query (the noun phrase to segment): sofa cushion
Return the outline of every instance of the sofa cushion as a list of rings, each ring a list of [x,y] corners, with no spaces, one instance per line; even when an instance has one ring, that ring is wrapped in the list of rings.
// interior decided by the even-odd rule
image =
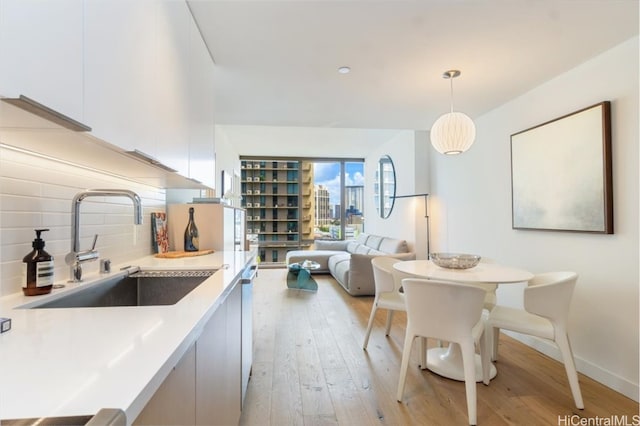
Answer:
[[[408,247],[406,241],[398,239],[384,237],[380,245],[377,249],[386,253],[404,253],[408,252]]]
[[[371,249],[368,254],[370,255],[374,255],[381,256],[388,255],[388,253],[383,252],[379,250],[377,250]]]
[[[365,233],[360,233],[356,239],[355,241],[361,244],[366,244],[370,235]]]
[[[349,275],[351,254],[342,252],[342,253],[333,255],[329,258],[328,263],[329,269],[334,277],[345,289],[349,290]]]
[[[347,249],[347,245],[348,241],[340,240],[314,240],[315,250],[323,250],[344,251]]]
[[[349,261],[351,257],[350,253],[341,252],[331,256],[328,260],[328,265],[331,270],[333,270],[336,265],[341,262],[348,261]]]
[[[306,260],[314,261],[320,264],[320,267],[312,272],[325,272],[329,271],[328,261],[333,255],[345,253],[342,251],[316,250],[294,250],[287,253],[286,260],[287,266],[296,263],[302,262]]]
[[[354,253],[352,254],[368,254],[371,250],[371,248],[365,245],[361,244],[356,248],[356,249]]]
[[[351,241],[348,242],[346,247],[346,251],[350,253],[354,253],[357,252],[358,246],[359,248],[362,244],[356,241],[351,240]]]
[[[384,237],[375,235],[370,235],[366,242],[367,246],[373,249],[378,250],[380,246],[380,244]]]

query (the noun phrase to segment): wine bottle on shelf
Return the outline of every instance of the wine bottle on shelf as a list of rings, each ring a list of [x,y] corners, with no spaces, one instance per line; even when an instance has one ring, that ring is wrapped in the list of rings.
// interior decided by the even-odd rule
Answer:
[[[184,235],[184,252],[193,252],[199,250],[199,241],[198,230],[194,220],[194,208],[190,206],[189,211],[189,219]]]

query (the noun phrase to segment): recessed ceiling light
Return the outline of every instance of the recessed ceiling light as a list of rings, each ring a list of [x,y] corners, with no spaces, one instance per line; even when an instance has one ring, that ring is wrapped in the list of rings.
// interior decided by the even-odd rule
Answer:
[[[343,67],[338,68],[338,72],[341,74],[347,74],[351,71],[350,67],[346,66],[341,66]]]

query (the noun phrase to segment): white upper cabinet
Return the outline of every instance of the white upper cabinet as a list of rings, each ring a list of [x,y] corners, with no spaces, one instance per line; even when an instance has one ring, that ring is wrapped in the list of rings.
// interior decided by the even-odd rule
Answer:
[[[214,65],[207,48],[193,19],[190,26],[189,85],[190,124],[189,129],[189,177],[202,182],[208,186],[213,187],[215,182],[214,137],[215,132],[214,119]]]
[[[138,150],[152,157],[186,177],[191,177],[209,185],[213,185],[213,86],[211,69],[213,65],[186,3],[173,0],[142,0],[134,1],[90,0],[86,2],[85,51],[85,69],[86,75],[85,106],[87,121],[91,123],[94,135],[127,150]],[[195,147],[194,155],[190,156],[190,145]]]
[[[139,151],[186,177],[194,179],[212,187],[214,182],[213,63],[185,1],[171,0],[138,0],[132,1],[96,0],[0,0],[0,97],[16,97],[23,95],[91,127],[91,136],[128,151]],[[64,159],[64,151],[59,156]]]
[[[157,80],[157,89],[154,96],[155,106],[155,119],[158,124],[157,128],[158,158],[161,162],[177,170],[185,176],[189,176],[189,123],[190,119],[189,96],[189,27],[191,20],[191,15],[185,2],[172,0],[161,0],[157,3],[156,30],[156,49],[154,73]]]
[[[84,96],[86,120],[93,129],[93,135],[127,150],[139,150],[153,156],[157,155],[156,125],[154,117],[155,94],[158,82],[155,65],[156,28],[155,23],[155,0],[120,1],[102,0],[88,0],[85,4],[85,38],[84,61],[86,79]]]
[[[83,0],[73,0],[39,1],[35,0],[0,0],[0,97],[11,97],[26,96],[73,119],[90,125],[83,116]]]

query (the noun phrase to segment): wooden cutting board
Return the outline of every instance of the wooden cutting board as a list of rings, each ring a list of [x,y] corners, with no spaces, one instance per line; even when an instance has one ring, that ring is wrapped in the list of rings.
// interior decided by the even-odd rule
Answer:
[[[155,254],[155,258],[176,258],[191,257],[205,255],[209,254],[214,253],[214,250],[203,250],[195,252],[177,251],[170,251],[168,252]]]

